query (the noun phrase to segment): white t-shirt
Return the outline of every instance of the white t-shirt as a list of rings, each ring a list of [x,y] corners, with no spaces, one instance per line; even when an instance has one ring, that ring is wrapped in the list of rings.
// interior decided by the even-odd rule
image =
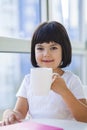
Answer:
[[[50,91],[48,95],[46,96],[36,96],[32,94],[32,90],[30,84],[30,75],[28,75],[30,74],[26,75],[17,94],[17,98],[18,96],[22,97],[27,98],[29,105],[29,114],[30,114],[32,118],[48,118],[65,119],[74,119],[74,116],[73,118],[72,114],[64,101],[60,95],[51,90]],[[67,86],[77,99],[80,99],[85,98],[82,86],[80,79],[76,75],[69,71],[65,71],[65,72],[62,76],[62,77],[65,81],[67,85]]]

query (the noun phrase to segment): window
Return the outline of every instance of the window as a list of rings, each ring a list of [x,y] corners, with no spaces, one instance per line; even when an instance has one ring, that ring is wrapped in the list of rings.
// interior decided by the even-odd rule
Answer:
[[[84,18],[83,18],[85,10],[84,12],[84,1],[78,0],[51,0],[51,3],[50,0],[49,1],[49,19],[52,20],[57,20],[63,24],[66,28],[69,34],[71,40],[74,41],[79,41],[80,44],[84,44],[83,43],[85,39],[83,38],[85,38],[84,35]],[[78,42],[77,43],[78,45]]]
[[[40,1],[38,0],[0,0],[0,35],[3,36],[19,38],[25,39],[25,38],[29,39],[31,36],[33,31],[36,26],[40,21],[40,5],[39,7]]]
[[[0,119],[2,118],[2,114],[5,109],[8,108],[13,108],[16,100],[16,96],[15,96],[17,91],[20,86],[23,79],[26,74],[29,73],[30,69],[32,66],[30,60],[30,40],[33,32],[36,26],[40,23],[41,19],[40,2],[39,0],[0,0],[0,52],[1,50],[0,56],[1,60],[0,61],[0,76],[1,80],[0,85],[1,86],[0,93]]]

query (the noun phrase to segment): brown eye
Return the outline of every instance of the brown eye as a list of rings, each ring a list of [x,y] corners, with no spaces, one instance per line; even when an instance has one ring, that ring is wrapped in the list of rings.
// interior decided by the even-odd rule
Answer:
[[[38,50],[44,50],[44,48],[40,47],[35,48]]]
[[[55,47],[51,47],[51,50],[55,50],[58,49],[58,48],[54,46]]]

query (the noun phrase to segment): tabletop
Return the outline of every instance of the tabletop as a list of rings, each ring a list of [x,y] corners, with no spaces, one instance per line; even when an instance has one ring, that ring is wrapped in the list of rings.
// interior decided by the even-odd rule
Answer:
[[[33,119],[34,121],[45,124],[49,125],[63,128],[65,130],[87,130],[87,123],[80,122],[78,121],[70,120],[66,120],[52,119]]]
[[[33,130],[45,130],[43,129],[47,130],[49,129],[50,130],[63,130],[61,129],[68,130],[87,130],[87,123],[80,122],[73,120],[66,120],[52,119],[30,119],[26,120],[21,122],[23,123],[12,124],[14,125],[8,125],[5,127],[0,127],[0,130],[28,130],[29,128]]]

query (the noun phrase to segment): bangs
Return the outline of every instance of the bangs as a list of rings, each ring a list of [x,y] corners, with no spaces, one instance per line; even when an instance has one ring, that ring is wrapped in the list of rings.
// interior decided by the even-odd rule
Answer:
[[[46,42],[46,43],[53,42],[53,41],[57,43],[61,43],[62,41],[61,40],[63,36],[62,35],[60,31],[61,30],[56,29],[56,27],[52,25],[48,26],[50,25],[46,25],[44,26],[37,31],[36,32],[34,36],[34,38],[35,44],[39,43],[40,44]]]

